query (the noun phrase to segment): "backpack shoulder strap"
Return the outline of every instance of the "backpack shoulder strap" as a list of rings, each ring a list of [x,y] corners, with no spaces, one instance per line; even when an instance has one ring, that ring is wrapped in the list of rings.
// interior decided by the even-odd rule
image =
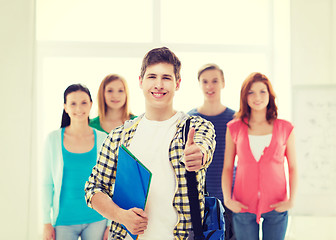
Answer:
[[[204,239],[203,234],[201,217],[199,200],[198,196],[197,183],[196,176],[196,172],[186,170],[186,179],[188,192],[188,196],[190,209],[191,220],[194,234],[194,238],[195,240],[199,240]],[[185,145],[189,131],[190,125],[190,118],[187,118],[185,126],[184,124],[183,135],[183,140],[184,144],[183,148],[185,148]]]

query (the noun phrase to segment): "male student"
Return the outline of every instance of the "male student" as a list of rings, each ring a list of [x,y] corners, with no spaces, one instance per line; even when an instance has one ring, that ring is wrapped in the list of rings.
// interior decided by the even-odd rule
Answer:
[[[213,156],[213,160],[206,173],[206,189],[210,196],[214,196],[221,200],[224,203],[221,185],[221,178],[223,167],[224,154],[225,148],[226,124],[234,118],[235,111],[222,104],[221,99],[221,93],[225,86],[224,74],[221,68],[215,64],[205,64],[198,70],[198,79],[200,87],[204,97],[204,102],[200,107],[192,109],[188,114],[201,117],[213,123],[216,134],[216,148]],[[232,222],[232,211],[224,206],[225,210],[224,216],[225,220],[225,240],[231,240],[235,239]]]
[[[145,113],[134,120],[126,121],[124,125],[112,131],[103,144],[96,164],[88,181],[85,186],[86,197],[88,205],[112,221],[109,239],[131,239],[121,225],[125,226],[132,234],[140,235],[138,239],[158,239],[162,240],[185,239],[193,235],[192,230],[185,174],[186,170],[195,171],[197,175],[201,214],[202,218],[204,214],[204,199],[203,194],[204,188],[205,172],[211,161],[215,146],[215,132],[211,123],[199,117],[191,117],[190,128],[185,144],[182,139],[183,128],[189,115],[174,110],[173,105],[174,93],[179,89],[181,81],[180,72],[181,63],[174,53],[165,47],[153,49],[146,54],[143,60],[139,79],[139,83],[145,97]],[[112,199],[118,158],[118,147],[123,143],[152,173],[152,178],[145,210],[134,208],[128,210],[122,209],[114,203]]]

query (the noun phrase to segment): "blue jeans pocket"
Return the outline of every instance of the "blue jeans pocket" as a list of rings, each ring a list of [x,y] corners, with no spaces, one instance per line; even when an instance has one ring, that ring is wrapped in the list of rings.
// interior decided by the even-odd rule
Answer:
[[[263,219],[262,224],[262,230],[263,240],[283,240],[285,236],[288,220],[288,211],[282,212],[278,212],[274,210],[260,215]],[[233,213],[234,232],[237,240],[259,240],[259,225],[256,221],[256,215],[252,213]]]
[[[265,213],[260,216],[264,219],[262,224],[263,238],[265,240],[283,240],[285,237],[286,232],[288,223],[288,211],[282,212],[278,212],[274,210],[273,211],[266,213]]]

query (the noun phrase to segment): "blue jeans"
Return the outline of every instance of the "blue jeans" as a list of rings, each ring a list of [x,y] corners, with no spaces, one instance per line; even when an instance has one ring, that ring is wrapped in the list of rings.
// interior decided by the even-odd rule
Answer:
[[[103,220],[101,221],[95,222],[87,224],[71,225],[65,225],[55,226],[55,228],[56,240],[78,240],[78,239],[80,235],[82,240],[102,240],[107,226],[107,220]]]
[[[287,227],[288,219],[288,211],[282,212],[278,212],[274,210],[260,215],[263,219],[262,226],[262,232],[263,240],[284,240]],[[233,222],[235,234],[237,240],[259,240],[259,225],[256,221],[256,215],[251,213],[233,213]]]

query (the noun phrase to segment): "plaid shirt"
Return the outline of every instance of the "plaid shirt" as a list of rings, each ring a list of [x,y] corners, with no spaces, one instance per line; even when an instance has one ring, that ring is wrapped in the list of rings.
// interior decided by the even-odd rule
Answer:
[[[91,202],[92,196],[98,192],[102,192],[108,195],[112,200],[116,173],[116,168],[118,157],[118,147],[123,143],[127,148],[130,144],[143,114],[139,118],[125,122],[125,124],[117,128],[110,133],[101,147],[96,166],[93,169],[88,181],[85,186],[85,195],[88,206],[92,207]],[[187,192],[187,188],[185,175],[186,171],[183,161],[184,152],[183,129],[186,121],[189,116],[185,114],[182,118],[178,120],[176,133],[171,142],[169,150],[169,159],[174,170],[178,186],[173,199],[173,205],[178,214],[178,221],[173,232],[175,239],[187,239],[189,233],[192,229],[189,202]],[[198,188],[200,203],[201,215],[202,219],[204,215],[204,187],[206,170],[212,160],[213,153],[215,148],[215,132],[212,123],[197,116],[191,116],[190,126],[195,128],[194,142],[204,150],[208,159],[204,159],[204,167],[198,171],[196,175],[198,183]],[[111,227],[112,235],[112,239],[124,239],[127,233],[119,223],[112,221]]]

